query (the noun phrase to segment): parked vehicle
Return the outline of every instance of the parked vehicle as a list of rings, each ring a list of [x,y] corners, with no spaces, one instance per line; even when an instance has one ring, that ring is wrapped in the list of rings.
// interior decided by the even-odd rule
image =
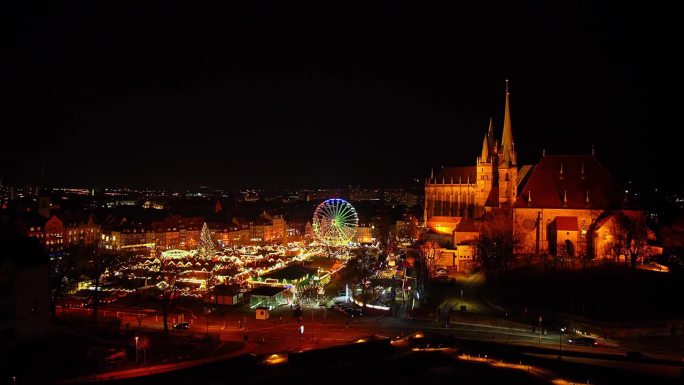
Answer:
[[[109,354],[104,357],[104,361],[109,363],[114,362],[122,361],[125,362],[127,357],[125,349],[112,349],[108,352]]]
[[[568,339],[568,343],[572,345],[583,346],[596,347],[598,344],[595,339],[588,337],[580,337],[576,338],[572,338]]]
[[[173,329],[185,330],[189,329],[190,325],[189,322],[182,322],[173,325]]]
[[[362,309],[356,308],[347,308],[345,311],[347,315],[351,316],[352,317],[357,316],[361,316],[362,314]]]

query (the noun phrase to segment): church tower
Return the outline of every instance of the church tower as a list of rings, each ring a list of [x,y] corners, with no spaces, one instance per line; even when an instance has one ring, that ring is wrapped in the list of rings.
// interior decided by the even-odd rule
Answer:
[[[511,124],[510,107],[510,101],[509,82],[506,78],[506,87],[505,108],[503,128],[503,134],[498,156],[499,163],[498,168],[499,206],[500,207],[511,207],[515,201],[517,194],[517,154],[515,150]]]
[[[483,214],[495,180],[496,153],[493,149],[494,143],[494,134],[493,121],[490,116],[488,132],[484,137],[480,156],[476,159],[476,172],[477,176],[476,185],[476,212],[474,216],[479,219]]]

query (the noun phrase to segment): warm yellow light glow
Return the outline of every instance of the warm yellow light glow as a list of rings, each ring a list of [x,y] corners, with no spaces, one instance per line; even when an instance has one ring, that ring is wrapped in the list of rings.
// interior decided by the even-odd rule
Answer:
[[[279,364],[287,362],[287,357],[283,355],[275,354],[271,354],[264,362],[271,365]]]
[[[427,347],[425,348],[421,348],[415,347],[417,348],[412,348],[412,351],[445,351],[452,350],[452,349],[447,347],[435,348],[431,348]]]

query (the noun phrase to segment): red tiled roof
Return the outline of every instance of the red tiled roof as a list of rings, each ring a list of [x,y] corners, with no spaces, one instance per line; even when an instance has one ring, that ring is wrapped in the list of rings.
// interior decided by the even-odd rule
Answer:
[[[559,216],[555,218],[556,226],[556,230],[569,231],[578,231],[578,224],[577,217],[573,216]]]
[[[160,221],[151,222],[153,229],[157,232],[169,231],[192,230],[201,230],[204,222],[204,217],[185,217],[178,215],[173,215],[167,217]]]
[[[518,196],[514,207],[521,208],[527,207],[540,208],[558,208],[581,209],[585,208],[600,209],[617,209],[624,208],[624,191],[620,185],[595,157],[591,155],[552,155],[543,157],[535,168],[529,179]],[[563,170],[562,178],[560,173],[561,165]],[[566,196],[567,203],[563,204]],[[527,202],[531,196],[531,203]],[[589,199],[587,204],[587,194]]]

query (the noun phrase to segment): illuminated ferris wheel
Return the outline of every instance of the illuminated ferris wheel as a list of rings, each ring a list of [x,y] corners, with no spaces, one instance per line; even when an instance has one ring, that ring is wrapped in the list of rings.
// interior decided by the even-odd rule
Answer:
[[[314,213],[312,223],[313,230],[317,240],[325,245],[337,247],[347,245],[351,241],[355,234],[358,226],[358,217],[356,211],[352,205],[343,199],[328,199],[319,204]]]

